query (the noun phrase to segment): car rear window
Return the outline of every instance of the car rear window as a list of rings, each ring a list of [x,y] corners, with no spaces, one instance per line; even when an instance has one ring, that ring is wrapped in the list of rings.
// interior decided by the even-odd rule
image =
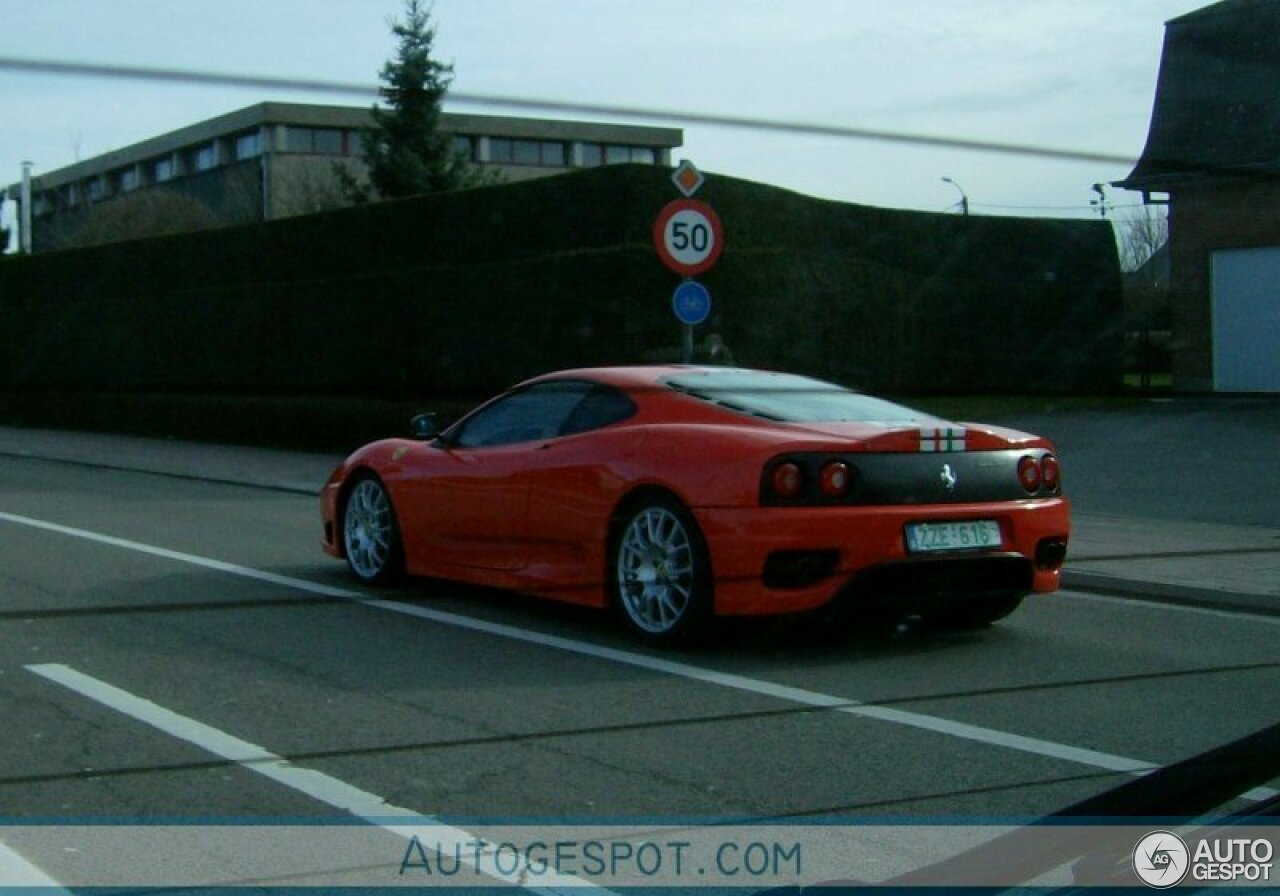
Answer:
[[[755,417],[781,422],[797,423],[816,422],[872,422],[907,423],[930,419],[927,414],[833,384],[796,375],[725,368],[682,373],[666,378],[665,384],[675,390],[712,404]]]

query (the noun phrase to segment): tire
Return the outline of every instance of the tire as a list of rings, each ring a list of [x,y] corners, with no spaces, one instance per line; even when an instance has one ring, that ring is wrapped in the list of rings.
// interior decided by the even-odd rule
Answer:
[[[935,612],[926,617],[926,622],[936,628],[957,631],[979,629],[1005,618],[1017,609],[1024,599],[1024,594],[990,594],[972,598]]]
[[[681,503],[669,496],[658,495],[647,498],[627,509],[621,516],[611,550],[610,587],[612,601],[623,622],[633,631],[651,641],[667,643],[693,640],[707,633],[713,613],[712,583],[708,550],[695,520]]]
[[[357,578],[368,584],[387,584],[400,580],[404,571],[403,544],[390,496],[381,480],[370,472],[358,476],[353,482],[343,503],[341,529],[342,544],[348,567]]]

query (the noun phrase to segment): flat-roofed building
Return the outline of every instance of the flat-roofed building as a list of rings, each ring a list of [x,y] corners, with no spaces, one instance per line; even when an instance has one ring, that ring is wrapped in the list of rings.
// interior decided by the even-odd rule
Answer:
[[[31,246],[41,251],[140,236],[275,219],[347,205],[337,171],[344,168],[359,179],[364,173],[361,133],[373,124],[369,108],[264,102],[33,177],[31,196]],[[678,129],[591,122],[443,113],[440,128],[452,138],[455,148],[478,166],[499,172],[503,180],[514,181],[607,164],[630,163],[670,165],[672,150],[682,145],[683,133]],[[22,184],[10,185],[8,198],[21,202]]]

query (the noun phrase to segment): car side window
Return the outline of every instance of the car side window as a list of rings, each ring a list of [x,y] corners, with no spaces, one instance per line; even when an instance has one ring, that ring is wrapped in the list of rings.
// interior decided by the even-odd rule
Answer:
[[[609,386],[595,385],[583,398],[567,419],[561,431],[562,436],[572,435],[598,429],[626,419],[635,413],[636,407],[633,401],[625,394]]]
[[[590,383],[557,381],[539,384],[510,393],[469,416],[449,436],[448,440],[454,447],[469,448],[492,447],[551,438],[560,434],[567,420],[594,386]]]

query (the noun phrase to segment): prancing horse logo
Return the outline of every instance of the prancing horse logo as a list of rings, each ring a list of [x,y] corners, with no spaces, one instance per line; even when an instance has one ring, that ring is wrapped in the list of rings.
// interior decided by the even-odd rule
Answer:
[[[949,464],[944,464],[942,470],[940,477],[942,483],[948,492],[954,492],[957,482],[957,477]]]

